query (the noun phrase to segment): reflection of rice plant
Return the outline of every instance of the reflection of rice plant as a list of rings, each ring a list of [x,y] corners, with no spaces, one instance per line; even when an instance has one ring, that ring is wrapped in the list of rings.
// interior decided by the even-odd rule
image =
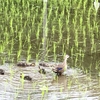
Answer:
[[[29,97],[31,97],[29,92],[28,95],[28,99],[26,100],[31,100],[31,98]]]
[[[17,99],[19,93],[19,90],[18,92],[17,90],[14,98],[14,100],[18,100]]]
[[[11,81],[14,75],[14,71],[12,70],[12,66],[8,66],[10,67],[10,79]]]
[[[41,90],[42,97],[44,97],[45,94],[48,93],[48,86],[44,85],[40,88]]]

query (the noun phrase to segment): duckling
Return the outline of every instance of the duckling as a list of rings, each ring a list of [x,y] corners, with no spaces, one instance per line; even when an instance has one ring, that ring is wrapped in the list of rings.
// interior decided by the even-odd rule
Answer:
[[[39,63],[39,65],[44,67],[48,67],[50,66],[46,63],[44,62],[40,62],[42,63]]]
[[[20,62],[16,64],[18,65],[17,66],[25,67],[30,66],[35,66],[35,63],[28,63],[24,62]]]
[[[3,69],[0,69],[0,75],[4,75],[4,73],[5,73]]]
[[[64,57],[64,61],[62,63],[55,65],[53,69],[51,70],[54,72],[59,76],[63,74],[62,73],[66,70],[67,70],[67,60],[69,57],[69,55],[67,55]]]
[[[40,67],[39,65],[39,73],[43,74],[47,74],[46,73],[45,69],[41,68]]]
[[[23,76],[25,75],[21,73],[20,76],[20,78],[23,78],[25,80],[32,81],[32,78],[29,76]]]

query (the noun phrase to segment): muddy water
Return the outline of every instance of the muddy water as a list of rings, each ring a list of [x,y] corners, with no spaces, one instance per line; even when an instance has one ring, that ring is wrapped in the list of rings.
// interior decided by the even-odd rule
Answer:
[[[54,74],[52,73],[51,68],[46,68],[46,75],[41,74],[37,71],[39,70],[37,64],[36,66],[24,67],[26,68],[19,67],[13,64],[5,64],[1,66],[0,67],[1,68],[5,70],[5,75],[0,75],[0,100],[99,100],[100,98],[100,88],[99,77],[93,76],[91,76],[87,74],[83,74],[83,73],[81,70],[77,69],[68,69],[67,72],[64,73],[64,75],[57,78],[56,78]],[[32,81],[24,80],[24,84],[23,85],[20,77],[20,73],[23,72],[24,74],[29,76],[32,77]]]

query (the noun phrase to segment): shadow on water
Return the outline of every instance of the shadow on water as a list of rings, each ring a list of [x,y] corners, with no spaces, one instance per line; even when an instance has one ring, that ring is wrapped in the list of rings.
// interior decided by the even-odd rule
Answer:
[[[1,79],[0,86],[0,98],[3,100],[38,100],[36,99],[43,100],[99,100],[100,98],[100,88],[99,77],[93,76],[95,77],[93,77],[88,74],[84,74],[81,70],[77,69],[70,68],[63,74],[66,74],[55,78],[54,79],[55,75],[51,72],[51,68],[47,68],[46,71],[49,72],[45,75],[39,73],[38,70],[39,70],[37,66],[33,67],[33,66],[23,68],[12,64],[7,64],[0,66],[1,69],[2,67],[5,71],[5,75],[0,75],[0,81]],[[24,80],[23,83],[24,81],[23,85],[20,77],[20,73],[22,72],[26,75],[28,75],[32,77],[32,81],[30,81]]]

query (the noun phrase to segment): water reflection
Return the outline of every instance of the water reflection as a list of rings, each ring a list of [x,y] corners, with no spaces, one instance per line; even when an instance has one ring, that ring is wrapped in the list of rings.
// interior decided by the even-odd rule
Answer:
[[[100,88],[99,78],[90,76],[90,75],[83,74],[81,70],[75,69],[68,69],[71,74],[69,76],[68,72],[65,73],[67,74],[59,77],[56,77],[56,80],[54,80],[54,76],[52,73],[48,75],[45,76],[45,75],[39,73],[38,71],[38,67],[33,68],[33,67],[29,66],[31,67],[22,68],[18,67],[14,65],[13,65],[12,69],[14,72],[14,74],[12,76],[11,73],[9,66],[12,66],[8,64],[6,64],[1,66],[0,67],[1,69],[2,67],[5,71],[5,75],[0,75],[0,81],[1,79],[0,88],[0,98],[3,100],[35,100],[39,99],[39,100],[43,98],[46,100],[82,100],[96,100],[100,99],[99,95],[100,95]],[[32,82],[26,80],[25,79],[23,87],[20,78],[20,72],[22,72],[26,75],[28,75],[32,77]],[[44,97],[42,94],[43,90],[44,92]],[[43,88],[46,87],[48,88]],[[74,72],[76,73],[73,73]]]

